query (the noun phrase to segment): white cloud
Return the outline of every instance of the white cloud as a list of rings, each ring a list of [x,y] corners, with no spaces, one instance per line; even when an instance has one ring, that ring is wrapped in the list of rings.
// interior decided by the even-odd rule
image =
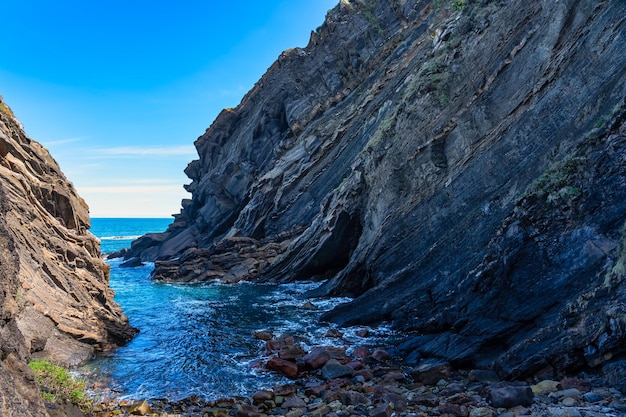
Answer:
[[[105,148],[95,149],[89,152],[91,157],[126,157],[149,156],[176,156],[197,157],[197,153],[195,147],[192,145],[179,145],[181,146],[163,147],[139,147],[133,146]]]
[[[72,138],[69,138],[61,139],[50,141],[46,141],[45,144],[46,147],[52,147],[66,144],[78,142],[87,139],[87,137],[76,137]]]
[[[182,185],[175,185],[164,184],[160,185],[136,185],[104,186],[97,186],[77,187],[80,194],[132,194],[137,195],[144,194],[167,193],[178,193],[185,192]]]

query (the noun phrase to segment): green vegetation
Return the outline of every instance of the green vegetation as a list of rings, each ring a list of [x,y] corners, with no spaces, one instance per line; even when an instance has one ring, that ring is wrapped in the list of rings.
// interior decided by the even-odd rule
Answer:
[[[29,365],[35,375],[36,381],[40,388],[42,397],[47,403],[54,403],[58,401],[69,402],[77,406],[84,412],[90,412],[93,402],[88,396],[86,390],[86,383],[73,377],[67,369],[44,360],[30,361]]]
[[[361,5],[361,12],[364,17],[370,22],[373,28],[377,31],[379,35],[383,35],[384,31],[382,27],[375,14],[374,9],[372,4],[363,0],[359,0],[359,4]]]
[[[463,7],[465,3],[465,0],[453,0],[452,4],[452,8],[456,11],[460,11]]]
[[[453,10],[457,11],[457,12],[462,10],[462,9],[465,4],[465,0],[452,0],[451,2],[447,2],[444,0],[434,0],[433,4],[435,8],[438,8],[444,5],[448,5],[449,4],[452,8]]]
[[[0,112],[1,112],[11,117],[14,117],[14,115],[11,109],[4,103],[3,98],[0,94]]]
[[[577,157],[575,158],[566,158],[554,167],[548,170],[536,180],[532,187],[532,191],[540,198],[546,198],[547,202],[553,202],[559,197],[565,200],[573,199],[580,194],[580,190],[571,185],[573,177],[579,172],[579,168],[584,161],[584,158]]]

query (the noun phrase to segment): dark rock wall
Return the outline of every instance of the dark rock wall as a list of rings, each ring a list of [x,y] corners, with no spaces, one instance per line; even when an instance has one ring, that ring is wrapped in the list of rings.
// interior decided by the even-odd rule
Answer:
[[[625,2],[563,1],[467,1],[458,11],[450,1],[343,1],[328,13],[325,23],[312,34],[308,47],[284,52],[236,109],[225,110],[196,142],[200,159],[189,164],[191,200],[185,200],[173,226],[164,234],[141,238],[127,256],[156,261],[155,278],[190,282],[216,278],[283,281],[330,278],[315,294],[344,294],[358,297],[325,317],[342,325],[386,321],[418,335],[401,347],[410,358],[442,357],[461,365],[495,366],[506,376],[519,376],[549,366],[559,370],[589,364],[597,365],[619,353],[625,328],[617,299],[622,290],[621,278],[605,278],[623,266],[621,229],[624,223],[621,109],[626,94]],[[604,294],[607,280],[614,283],[608,296],[592,297],[588,294]],[[595,322],[576,318],[594,310]],[[539,196],[546,181],[556,189]],[[562,182],[548,178],[555,171]]]
[[[27,362],[34,357],[47,359],[66,366],[74,366],[90,358],[95,351],[108,349],[129,340],[136,332],[129,324],[118,304],[113,301],[113,291],[108,287],[109,273],[108,265],[102,260],[98,241],[88,230],[90,225],[88,208],[45,148],[26,136],[21,126],[5,103],[0,99],[0,318],[0,415],[15,416],[34,416],[47,415]]]

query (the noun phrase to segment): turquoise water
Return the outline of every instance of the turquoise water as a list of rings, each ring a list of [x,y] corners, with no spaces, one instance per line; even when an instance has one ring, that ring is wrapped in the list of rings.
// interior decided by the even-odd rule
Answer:
[[[133,218],[91,218],[91,232],[101,240],[101,251],[104,253],[110,253],[125,248],[130,247],[131,242],[135,239],[147,233],[160,232],[165,231],[168,225],[173,222],[173,218],[143,218],[139,219]]]
[[[107,261],[111,266],[111,286],[116,292],[115,300],[120,303],[132,325],[140,329],[140,333],[127,345],[101,356],[79,371],[90,380],[101,382],[115,391],[117,396],[131,398],[165,398],[176,400],[195,395],[209,399],[239,395],[248,395],[260,388],[288,382],[283,377],[264,371],[258,363],[264,360],[264,343],[251,337],[253,331],[272,329],[276,335],[286,333],[302,337],[305,348],[315,345],[347,346],[357,339],[354,334],[357,329],[347,331],[344,340],[326,338],[327,325],[317,323],[319,316],[325,311],[347,299],[336,298],[312,300],[317,308],[312,310],[303,307],[306,300],[301,297],[302,293],[319,285],[314,283],[275,285],[259,285],[247,283],[224,285],[217,282],[200,285],[175,285],[150,281],[150,274],[153,268],[151,264],[136,268],[120,268],[121,259]],[[169,219],[92,219],[92,232],[101,239],[103,253],[130,246],[130,237],[166,229]],[[366,340],[358,339],[359,344]]]

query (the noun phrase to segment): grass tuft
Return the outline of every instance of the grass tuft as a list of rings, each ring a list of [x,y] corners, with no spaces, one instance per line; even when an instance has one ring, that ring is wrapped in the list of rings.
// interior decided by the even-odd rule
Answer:
[[[78,407],[84,412],[89,412],[93,405],[93,401],[88,397],[86,389],[86,383],[72,376],[68,370],[62,367],[45,360],[34,360],[29,363],[29,366],[35,375],[36,381],[40,388],[42,396],[45,402],[54,403],[58,401],[65,402],[70,402]]]

